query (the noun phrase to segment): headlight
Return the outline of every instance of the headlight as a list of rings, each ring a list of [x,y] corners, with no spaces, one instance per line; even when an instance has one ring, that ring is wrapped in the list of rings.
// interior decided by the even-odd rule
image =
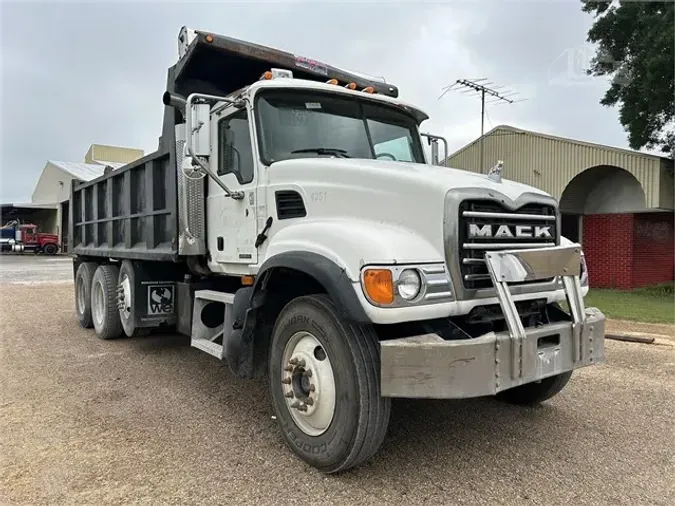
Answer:
[[[413,269],[407,269],[402,271],[396,283],[397,291],[400,297],[408,301],[414,299],[420,293],[421,285],[421,279],[419,273]]]

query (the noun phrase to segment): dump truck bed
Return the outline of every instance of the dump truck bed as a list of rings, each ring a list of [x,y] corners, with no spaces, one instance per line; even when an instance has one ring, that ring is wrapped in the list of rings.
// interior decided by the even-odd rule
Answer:
[[[178,258],[177,239],[176,170],[170,161],[170,153],[166,151],[154,153],[88,182],[81,183],[73,182],[71,193],[69,250],[76,255],[163,261],[174,261]]]

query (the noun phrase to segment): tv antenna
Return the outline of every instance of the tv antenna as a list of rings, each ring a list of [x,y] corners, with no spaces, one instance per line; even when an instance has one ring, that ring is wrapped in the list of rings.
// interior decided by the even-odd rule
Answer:
[[[449,91],[458,90],[463,94],[479,94],[481,101],[481,126],[480,149],[480,171],[484,172],[484,142],[483,144],[486,97],[487,96],[487,104],[499,103],[503,104],[507,103],[511,104],[527,100],[517,98],[518,92],[512,91],[505,87],[491,82],[486,78],[474,78],[470,79],[459,79],[453,84],[443,88],[443,93],[439,96],[439,100]]]

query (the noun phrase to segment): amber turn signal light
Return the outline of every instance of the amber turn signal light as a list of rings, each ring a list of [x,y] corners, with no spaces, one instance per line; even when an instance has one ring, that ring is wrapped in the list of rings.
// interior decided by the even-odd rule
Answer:
[[[364,288],[367,294],[372,301],[379,304],[391,304],[394,300],[393,280],[391,271],[387,269],[369,269],[364,272]]]

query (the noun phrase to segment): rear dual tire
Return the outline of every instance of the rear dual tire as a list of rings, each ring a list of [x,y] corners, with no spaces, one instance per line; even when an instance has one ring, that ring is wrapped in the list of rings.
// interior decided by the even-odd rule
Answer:
[[[335,473],[360,465],[374,455],[384,440],[390,416],[390,399],[381,397],[379,376],[380,370],[379,341],[372,327],[345,322],[330,299],[323,294],[298,297],[286,305],[275,322],[269,358],[269,380],[273,407],[285,441],[299,457],[322,472]],[[308,378],[307,371],[312,371]]]
[[[118,307],[117,292],[119,273],[119,268],[115,265],[101,265],[97,268],[93,278],[91,288],[91,309],[93,324],[95,330],[98,337],[105,340],[121,337],[123,330]]]

